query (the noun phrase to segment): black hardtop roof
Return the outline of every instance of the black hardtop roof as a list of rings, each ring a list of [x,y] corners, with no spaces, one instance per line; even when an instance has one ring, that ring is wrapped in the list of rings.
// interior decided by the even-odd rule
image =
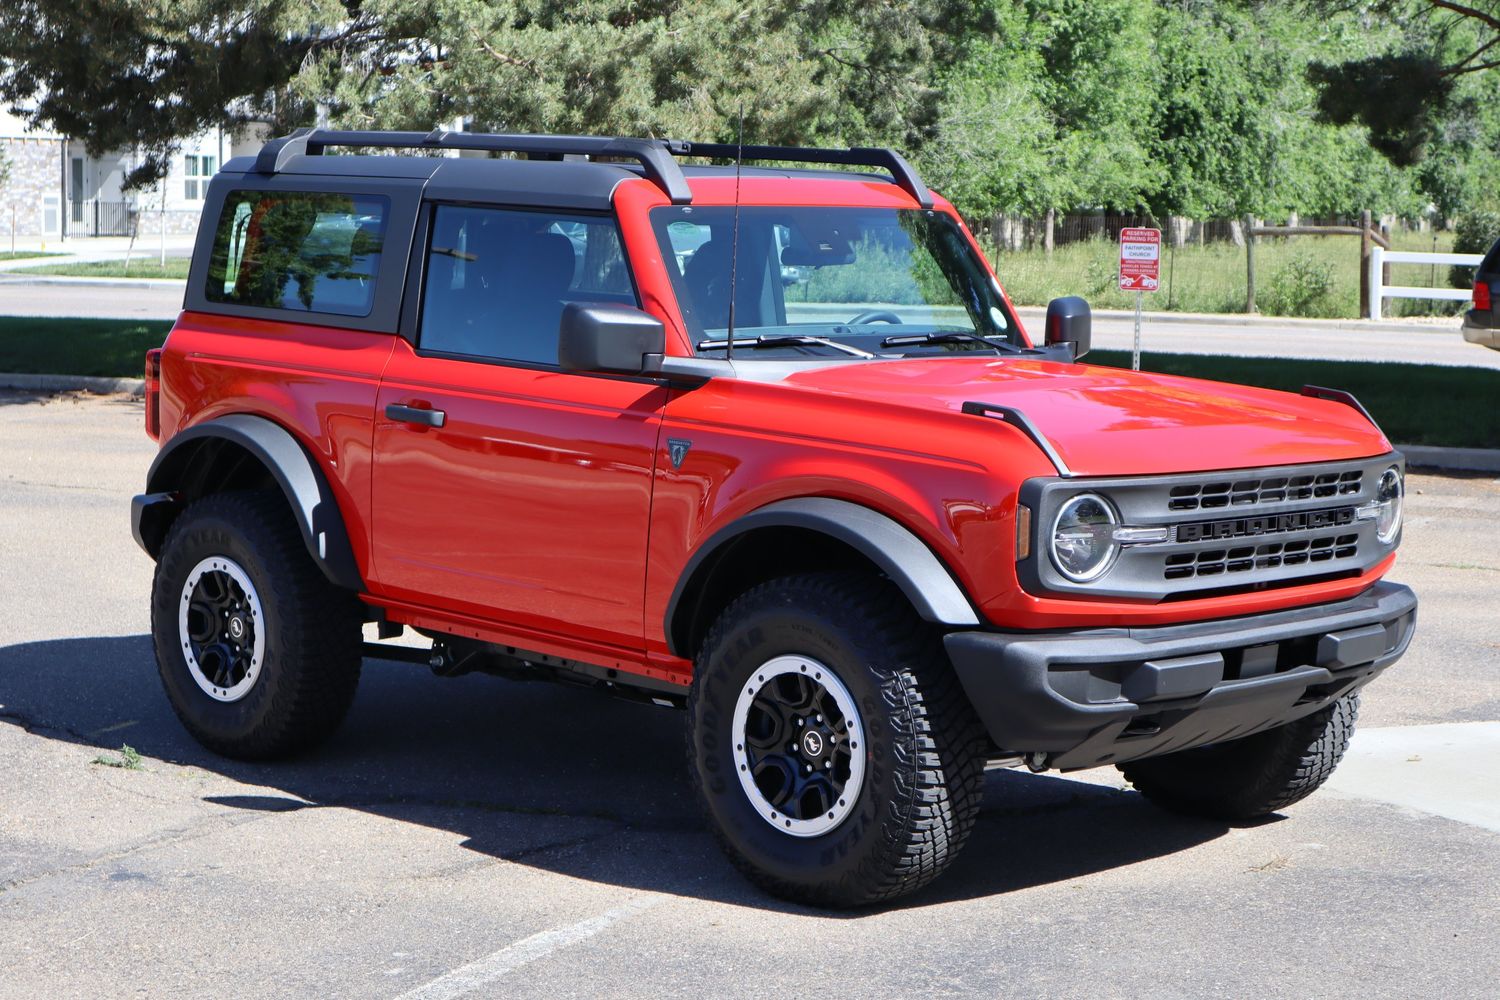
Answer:
[[[742,151],[744,161],[773,161],[886,168],[888,174],[878,175],[816,168],[742,167],[745,176],[820,178],[832,180],[886,180],[903,188],[925,207],[931,207],[932,197],[913,169],[897,152],[878,148],[826,149],[799,147],[694,143],[681,141],[571,136],[504,135],[462,132],[369,132],[303,130],[269,141],[255,157],[237,157],[224,164],[222,172],[243,174],[402,178],[425,181],[429,196],[482,201],[500,200],[580,208],[607,208],[619,181],[643,176],[657,184],[675,205],[692,203],[686,177],[732,175],[734,167],[679,165],[678,156],[732,159]],[[322,156],[324,149],[335,146],[427,151],[460,149],[525,154],[528,159],[373,155]],[[609,157],[610,163],[591,160],[594,156]]]

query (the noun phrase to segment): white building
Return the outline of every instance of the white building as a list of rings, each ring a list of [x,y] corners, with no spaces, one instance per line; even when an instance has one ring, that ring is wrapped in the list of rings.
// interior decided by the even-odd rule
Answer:
[[[251,125],[238,135],[215,129],[183,142],[171,162],[169,174],[160,185],[130,192],[122,191],[123,180],[140,161],[139,152],[128,150],[91,157],[80,140],[42,131],[29,131],[22,120],[0,109],[0,154],[9,164],[9,179],[0,186],[0,243],[12,236],[49,239],[131,235],[133,226],[138,235],[193,233],[196,229],[207,181],[227,158],[258,152],[266,137],[263,129]]]

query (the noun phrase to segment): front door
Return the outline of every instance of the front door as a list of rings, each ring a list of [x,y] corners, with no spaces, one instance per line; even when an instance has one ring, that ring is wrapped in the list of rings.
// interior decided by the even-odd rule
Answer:
[[[654,457],[666,390],[647,380],[571,374],[556,367],[557,324],[566,301],[636,303],[614,220],[607,216],[440,205],[433,209],[416,345],[398,342],[379,391],[374,439],[372,585],[393,599],[479,616],[553,634],[638,649],[642,642],[642,607]]]

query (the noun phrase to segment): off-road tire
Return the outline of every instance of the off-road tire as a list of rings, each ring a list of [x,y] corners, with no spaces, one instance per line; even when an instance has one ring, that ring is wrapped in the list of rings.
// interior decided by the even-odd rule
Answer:
[[[1318,713],[1242,739],[1118,765],[1125,778],[1153,803],[1178,813],[1231,821],[1251,820],[1282,810],[1311,794],[1329,778],[1347,749],[1358,716],[1359,696],[1357,692],[1343,697]]]
[[[331,584],[312,561],[282,494],[270,491],[217,493],[191,503],[174,522],[163,544],[153,583],[151,618],[158,669],[170,703],[185,727],[203,746],[226,757],[255,760],[286,756],[316,745],[335,731],[350,707],[361,670],[361,610],[355,594]],[[226,556],[246,570],[264,607],[265,657],[256,682],[240,700],[227,703],[213,699],[195,682],[182,652],[177,606],[192,568],[210,556]]]
[[[927,885],[950,864],[966,841],[981,805],[987,738],[943,652],[939,633],[916,615],[903,595],[889,582],[867,574],[836,572],[781,578],[753,588],[731,603],[712,627],[700,651],[688,703],[688,754],[692,780],[711,828],[731,861],[754,882],[778,897],[817,906],[852,907],[895,899]],[[773,658],[788,654],[812,657],[833,670],[855,700],[865,737],[865,775],[853,811],[834,828],[818,836],[796,837],[780,831],[755,810],[736,774],[732,718],[737,696],[755,670]]]

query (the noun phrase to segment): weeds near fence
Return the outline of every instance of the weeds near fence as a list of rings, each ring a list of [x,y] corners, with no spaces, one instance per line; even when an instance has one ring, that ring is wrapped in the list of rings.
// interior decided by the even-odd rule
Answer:
[[[1356,318],[1359,314],[1359,241],[1346,237],[1261,238],[1256,244],[1258,311],[1271,315],[1323,318]],[[1018,305],[1044,305],[1057,296],[1081,294],[1099,309],[1133,309],[1135,295],[1118,291],[1115,280],[1119,250],[1113,241],[1098,239],[1058,246],[1050,256],[1041,248],[997,252],[992,245],[985,248],[1007,292]],[[1226,241],[1162,249],[1161,290],[1146,296],[1147,309],[1210,313],[1243,313],[1246,293],[1245,248]],[[1447,270],[1425,265],[1393,265],[1393,282],[1418,286],[1447,285]],[[1462,303],[1394,300],[1387,303],[1388,316],[1457,315]],[[1435,247],[1432,233],[1393,233],[1394,249],[1431,251]],[[1452,242],[1452,233],[1438,233],[1437,251],[1448,251]]]

